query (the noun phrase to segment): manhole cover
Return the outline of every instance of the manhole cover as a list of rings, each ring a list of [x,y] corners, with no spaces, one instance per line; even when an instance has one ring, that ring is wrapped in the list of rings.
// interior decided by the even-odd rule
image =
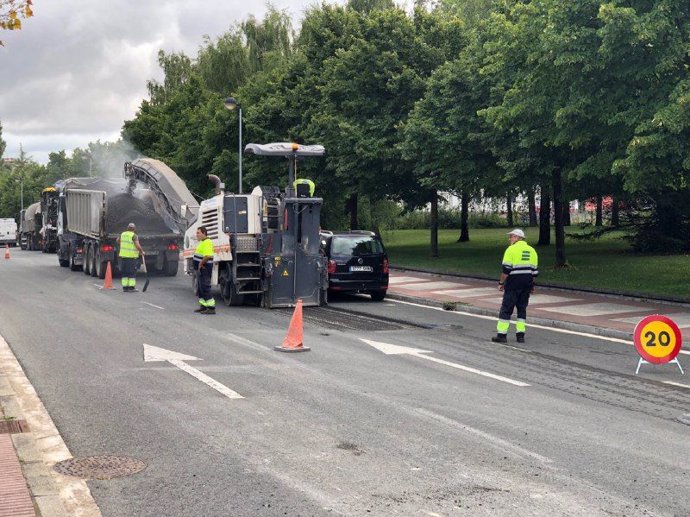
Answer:
[[[146,464],[142,461],[130,458],[104,455],[105,456],[94,456],[82,458],[73,458],[57,463],[53,468],[58,472],[65,475],[87,479],[93,479],[104,480],[127,476],[137,473],[146,468]]]

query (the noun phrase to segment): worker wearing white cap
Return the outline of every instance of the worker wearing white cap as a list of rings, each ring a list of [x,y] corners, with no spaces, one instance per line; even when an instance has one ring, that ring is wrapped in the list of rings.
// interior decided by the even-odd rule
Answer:
[[[518,343],[524,343],[526,326],[526,311],[529,301],[530,294],[534,289],[534,279],[538,274],[538,257],[536,251],[524,241],[525,235],[522,229],[515,229],[508,233],[510,245],[505,251],[502,263],[502,272],[497,288],[504,293],[497,326],[497,335],[491,339],[495,343],[506,343],[512,313],[517,307],[516,333]]]

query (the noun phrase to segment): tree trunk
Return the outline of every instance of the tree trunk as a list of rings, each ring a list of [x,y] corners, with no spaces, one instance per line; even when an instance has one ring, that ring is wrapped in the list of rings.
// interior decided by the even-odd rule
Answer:
[[[563,204],[563,225],[565,226],[569,226],[571,225],[570,214],[570,206],[568,201],[564,201]]]
[[[512,204],[512,198],[511,194],[508,194],[506,198],[507,208],[507,224],[511,229],[514,225],[513,211]]]
[[[620,221],[619,202],[617,198],[612,198],[611,213],[611,224],[613,227],[617,227],[620,225]]]
[[[466,242],[470,240],[469,235],[468,223],[469,201],[469,197],[466,192],[462,192],[461,197],[461,232],[457,242]]]
[[[600,195],[596,197],[596,213],[595,226],[600,227],[603,225],[603,202],[602,195],[601,197]]]
[[[553,197],[555,220],[554,222],[555,228],[556,250],[555,267],[558,268],[566,266],[565,245],[565,234],[563,222],[562,179],[560,168],[552,172]]]
[[[359,229],[358,226],[358,193],[352,193],[346,204],[346,211],[350,216],[350,230],[354,230]]]
[[[551,227],[550,221],[551,203],[548,187],[542,185],[541,188],[539,221],[539,237],[537,245],[541,246],[546,245],[550,245]]]
[[[431,194],[431,199],[430,222],[431,256],[433,258],[439,257],[438,242],[438,194],[436,190],[433,190]]]
[[[531,227],[535,227],[538,223],[537,218],[535,197],[535,193],[533,189],[529,189],[527,192],[528,203],[529,225]]]

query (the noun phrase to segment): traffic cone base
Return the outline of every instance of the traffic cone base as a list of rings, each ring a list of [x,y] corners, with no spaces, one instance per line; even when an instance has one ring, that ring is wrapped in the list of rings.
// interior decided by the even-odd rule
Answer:
[[[282,352],[301,352],[310,351],[310,348],[303,345],[303,329],[302,306],[302,300],[298,299],[293,315],[291,319],[287,335],[283,342],[282,346],[278,346],[274,347],[274,350]]]
[[[112,276],[112,270],[110,261],[108,261],[106,269],[106,272],[102,289],[114,289],[113,285]]]
[[[9,244],[6,244],[6,249],[4,258],[8,260],[11,258],[10,255],[10,253]]]

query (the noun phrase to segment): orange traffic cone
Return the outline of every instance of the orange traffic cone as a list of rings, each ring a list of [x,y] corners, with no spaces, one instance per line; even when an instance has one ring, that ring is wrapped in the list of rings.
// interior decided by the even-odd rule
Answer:
[[[110,261],[108,261],[106,271],[104,282],[102,289],[113,289],[112,272],[111,265]]]
[[[278,346],[274,347],[274,350],[285,352],[301,352],[310,351],[310,348],[303,346],[303,329],[302,306],[302,300],[298,299],[293,315],[291,319],[287,335],[283,342],[282,346]]]
[[[11,257],[10,258],[10,253],[9,244],[6,244],[5,258],[4,256],[4,258],[9,260]]]

